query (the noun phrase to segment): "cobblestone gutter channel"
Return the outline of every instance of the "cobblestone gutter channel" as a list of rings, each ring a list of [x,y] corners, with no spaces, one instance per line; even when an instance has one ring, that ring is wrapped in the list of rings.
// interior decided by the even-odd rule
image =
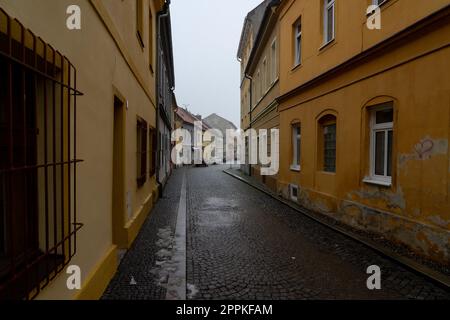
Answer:
[[[450,290],[450,276],[447,274],[437,270],[443,268],[439,266],[432,267],[420,262],[420,258],[415,259],[407,256],[409,253],[402,254],[393,250],[388,246],[380,242],[375,241],[368,236],[364,236],[355,232],[352,232],[349,227],[341,226],[336,222],[327,221],[326,217],[320,217],[319,214],[315,214],[304,208],[278,196],[273,191],[249,177],[242,174],[239,169],[230,169],[222,170],[225,173],[240,181],[245,183],[277,200],[293,209],[314,220],[346,236],[358,241],[366,246],[403,265],[411,270],[427,277],[440,286],[447,290]],[[396,251],[403,251],[401,248]]]

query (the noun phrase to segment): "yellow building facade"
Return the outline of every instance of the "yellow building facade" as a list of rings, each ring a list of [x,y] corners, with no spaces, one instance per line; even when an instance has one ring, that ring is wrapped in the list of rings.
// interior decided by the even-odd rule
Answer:
[[[156,155],[156,94],[156,38],[158,12],[164,9],[165,1],[153,0],[122,1],[82,0],[68,1],[64,0],[42,1],[38,4],[25,0],[0,0],[0,31],[6,45],[2,47],[2,65],[13,74],[16,69],[37,83],[36,91],[29,91],[38,114],[33,116],[38,125],[31,127],[38,134],[37,143],[30,147],[34,138],[26,137],[27,148],[37,148],[37,159],[31,160],[37,174],[25,176],[26,185],[37,180],[35,191],[38,199],[30,200],[30,191],[10,182],[4,191],[13,211],[18,211],[21,194],[15,198],[8,197],[7,191],[15,190],[23,193],[23,200],[37,207],[35,220],[25,219],[28,232],[36,233],[36,241],[19,239],[24,232],[16,232],[15,246],[10,244],[14,236],[7,237],[0,255],[5,261],[1,286],[4,291],[2,298],[25,297],[43,299],[98,299],[117,270],[120,253],[130,247],[158,196],[158,189],[155,177]],[[66,268],[73,265],[81,269],[81,289],[69,290],[66,284],[68,276]],[[80,12],[81,29],[68,29],[67,19]],[[8,50],[7,41],[25,52],[25,57],[32,56],[31,60],[21,60],[21,56],[13,57],[14,51]],[[19,263],[17,242],[30,252],[28,261]],[[9,168],[17,164],[2,164],[2,181],[8,181]],[[16,81],[5,80],[14,99]],[[11,152],[17,147],[15,137],[10,143],[2,146]],[[43,265],[46,273],[35,271],[47,260],[54,262]],[[14,132],[16,123],[6,122],[5,126]],[[24,90],[28,97],[28,84],[16,90]],[[23,111],[29,114],[27,101]],[[52,157],[61,151],[61,157]],[[57,147],[51,143],[54,137]]]
[[[278,99],[280,116],[280,154],[279,193],[311,210],[327,215],[356,228],[371,232],[408,247],[419,254],[443,263],[450,261],[450,179],[448,142],[450,131],[450,45],[450,1],[390,0],[377,2],[381,20],[375,20],[377,12],[366,10],[374,1],[306,0],[288,0],[282,2],[280,10],[280,95]],[[368,27],[380,21],[379,29]]]

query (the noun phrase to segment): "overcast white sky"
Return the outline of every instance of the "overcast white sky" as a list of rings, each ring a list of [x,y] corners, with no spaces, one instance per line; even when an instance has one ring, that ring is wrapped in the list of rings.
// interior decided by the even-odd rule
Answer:
[[[204,118],[212,113],[216,113],[233,122],[238,128],[240,124],[240,66],[236,58],[237,50],[244,19],[247,13],[263,1],[261,0],[171,0],[171,12],[176,83],[176,98],[179,106],[188,105],[188,110],[195,114],[201,114]]]

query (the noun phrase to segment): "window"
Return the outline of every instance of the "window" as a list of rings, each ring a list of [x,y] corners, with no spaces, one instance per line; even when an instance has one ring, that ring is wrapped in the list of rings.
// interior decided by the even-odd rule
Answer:
[[[301,24],[301,20],[299,19],[294,25],[294,66],[298,66],[301,62],[301,41],[302,33]]]
[[[257,72],[256,82],[256,86],[257,94],[256,92],[257,97],[256,101],[257,100],[258,102],[261,97],[261,86],[262,88],[261,81],[261,75],[259,69]]]
[[[335,0],[324,0],[324,43],[326,44],[333,40],[335,36]]]
[[[156,174],[157,156],[157,136],[156,131],[153,127],[152,129],[151,127],[149,136],[150,140],[151,147],[150,148],[150,173],[150,177],[154,176]]]
[[[324,126],[324,132],[323,130],[324,136],[324,172],[336,172],[336,124],[332,124]]]
[[[139,117],[137,123],[137,157],[136,155],[137,163],[137,182],[139,188],[144,185],[146,181],[146,175],[147,153],[147,122]]]
[[[263,63],[263,68],[264,80],[263,82],[265,90],[262,91],[264,92],[269,88],[271,83],[270,80],[270,76],[269,69],[268,65],[267,60],[265,57]]]
[[[290,184],[289,187],[289,192],[291,200],[297,202],[298,200],[298,186],[296,185]]]
[[[251,108],[251,102],[252,104],[251,100],[251,96],[250,87],[248,90],[247,97],[248,109],[250,112]]]
[[[144,15],[143,17],[144,11],[144,0],[136,0],[136,24],[137,34],[138,40],[142,48],[144,48],[144,26],[143,28],[144,20]]]
[[[257,78],[256,78],[252,80],[252,97],[253,101],[250,103],[254,105],[252,107],[256,105],[257,99]]]
[[[153,43],[154,38],[153,25],[153,16],[150,8],[149,13],[149,56],[149,61],[150,69],[153,73],[154,52],[152,51],[154,50]]]
[[[319,154],[319,164],[323,171],[332,173],[336,172],[336,140],[337,134],[336,117],[332,115],[326,115],[320,119],[319,124],[319,152],[322,154]]]
[[[272,83],[276,81],[277,77],[277,46],[276,39],[274,39],[271,46],[271,81]]]
[[[75,234],[81,227],[76,218],[76,173],[77,165],[75,140],[76,134],[75,111],[76,97],[82,94],[76,90],[76,69],[63,55],[37,37],[17,21],[0,10],[0,102],[0,186],[0,300],[9,299],[32,299],[59,273],[63,271],[65,267],[76,253]]]
[[[300,169],[301,149],[301,128],[300,124],[294,124],[292,127],[292,150],[293,158],[291,168],[291,170],[299,171]]]
[[[393,136],[393,111],[392,104],[381,106],[374,108],[370,113],[371,132],[370,139],[370,180],[374,180],[389,185],[391,184],[392,170],[392,158]]]

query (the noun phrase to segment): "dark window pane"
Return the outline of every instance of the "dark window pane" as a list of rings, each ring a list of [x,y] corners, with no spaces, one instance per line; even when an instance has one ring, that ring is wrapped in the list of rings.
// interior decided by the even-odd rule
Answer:
[[[299,125],[297,128],[297,137],[296,141],[297,145],[297,165],[300,165],[301,149],[301,129]]]
[[[378,175],[384,176],[385,162],[384,164],[385,158],[385,133],[386,132],[382,131],[380,132],[376,132],[375,135],[375,174]]]
[[[388,176],[392,176],[392,154],[393,136],[393,131],[389,131],[388,134],[388,151],[387,149],[388,154],[387,170],[387,174]]]
[[[327,10],[327,41],[329,41],[333,39],[333,35],[334,19],[334,9],[335,8],[331,7]]]
[[[393,122],[393,109],[387,109],[385,110],[381,110],[376,112],[376,124],[388,123]]]
[[[301,62],[301,36],[299,36],[296,41],[297,41],[296,46],[297,44],[296,53],[297,53],[296,62],[297,64]]]
[[[298,189],[294,187],[292,189],[292,196],[296,198],[298,197]]]

